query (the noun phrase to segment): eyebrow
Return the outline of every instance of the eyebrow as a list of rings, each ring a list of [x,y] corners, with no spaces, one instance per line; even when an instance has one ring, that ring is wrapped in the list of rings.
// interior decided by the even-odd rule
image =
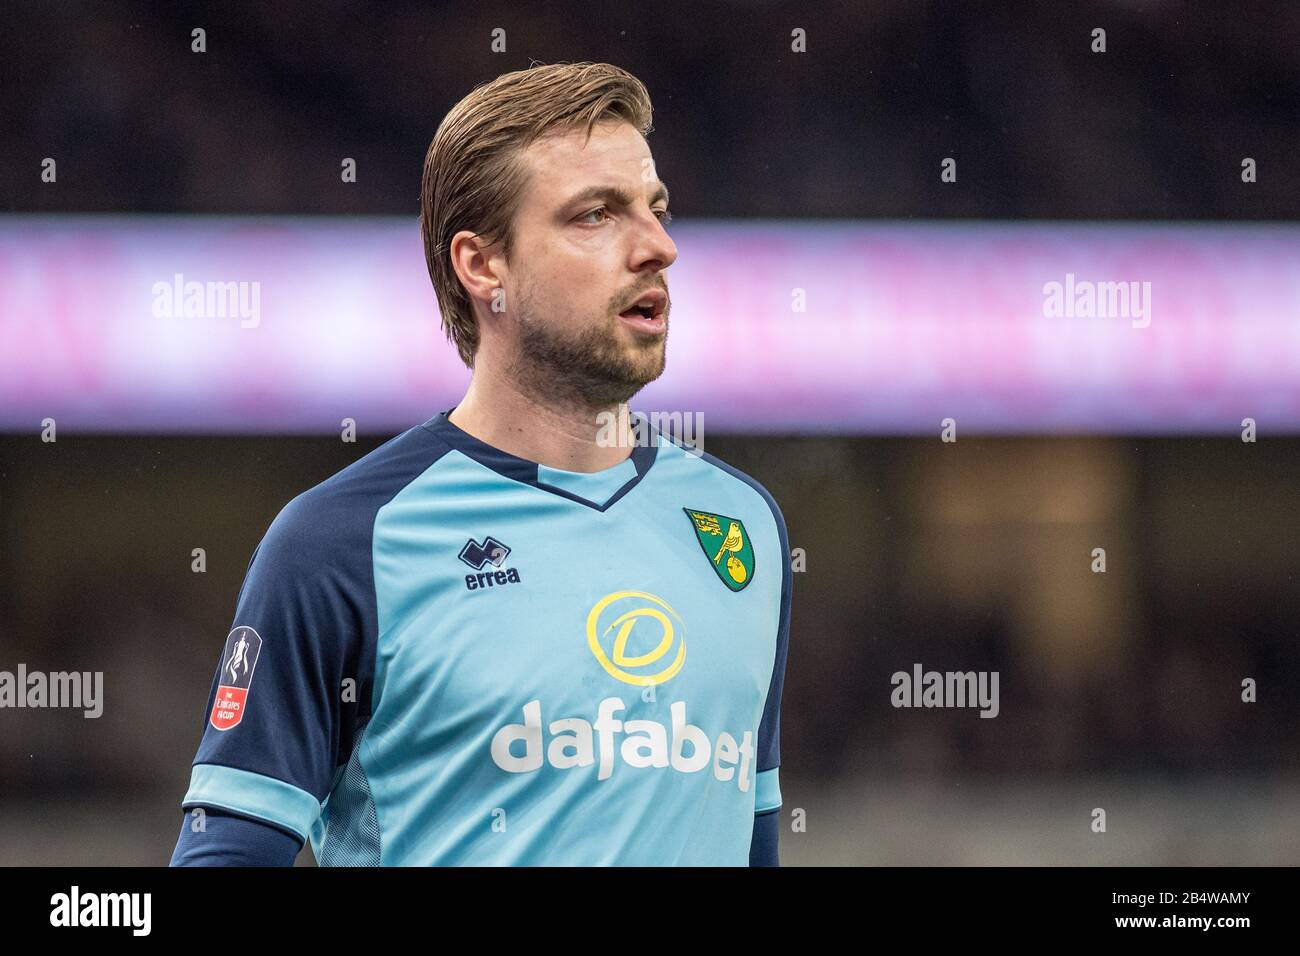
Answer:
[[[596,185],[588,188],[574,195],[565,203],[566,207],[579,202],[594,199],[604,199],[623,206],[631,206],[635,201],[635,196],[627,190],[617,186],[609,185]],[[649,204],[653,204],[661,199],[667,204],[669,200],[669,194],[666,185],[660,183],[654,194],[649,198]]]

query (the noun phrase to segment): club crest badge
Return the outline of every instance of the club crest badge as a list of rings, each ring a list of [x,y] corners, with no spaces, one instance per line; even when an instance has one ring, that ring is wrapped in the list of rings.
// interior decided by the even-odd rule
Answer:
[[[732,591],[741,591],[752,581],[755,568],[755,557],[751,541],[742,521],[724,515],[683,508],[690,520],[706,557],[721,581]]]

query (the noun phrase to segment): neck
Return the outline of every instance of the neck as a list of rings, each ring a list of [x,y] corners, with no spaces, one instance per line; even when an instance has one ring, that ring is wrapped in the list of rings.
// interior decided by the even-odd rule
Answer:
[[[619,405],[592,406],[570,403],[534,393],[526,394],[512,381],[481,366],[476,368],[465,396],[448,417],[452,423],[478,440],[515,456],[561,470],[590,473],[613,467],[629,457],[633,442],[628,414],[619,415]],[[619,442],[597,441],[612,434],[620,435]],[[609,415],[613,415],[615,426],[611,428]]]

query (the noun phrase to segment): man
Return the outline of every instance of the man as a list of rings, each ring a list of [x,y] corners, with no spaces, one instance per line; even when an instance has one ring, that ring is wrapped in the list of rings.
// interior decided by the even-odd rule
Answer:
[[[652,434],[639,444],[622,405],[664,370],[669,308],[666,274],[678,253],[665,228],[668,200],[646,144],[652,109],[643,84],[616,66],[584,63],[543,66],[504,75],[464,98],[441,123],[425,159],[421,230],[446,333],[474,374],[462,403],[393,439],[284,507],[254,554],[213,686],[173,864],[290,864],[308,838],[321,865],[777,865],[779,705],[788,639],[791,581],[786,530],[777,504],[759,484],[711,457]],[[619,421],[619,441],[602,440]]]

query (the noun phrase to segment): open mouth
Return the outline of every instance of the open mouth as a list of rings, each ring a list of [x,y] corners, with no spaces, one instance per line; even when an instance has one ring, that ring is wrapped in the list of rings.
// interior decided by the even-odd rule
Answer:
[[[648,307],[629,309],[619,314],[619,318],[627,325],[641,332],[655,334],[662,332],[666,327],[666,322],[662,313]]]
[[[666,295],[661,292],[654,292],[647,295],[637,304],[619,314],[619,318],[626,324],[638,331],[651,334],[661,333],[666,327],[666,310],[667,302]]]

